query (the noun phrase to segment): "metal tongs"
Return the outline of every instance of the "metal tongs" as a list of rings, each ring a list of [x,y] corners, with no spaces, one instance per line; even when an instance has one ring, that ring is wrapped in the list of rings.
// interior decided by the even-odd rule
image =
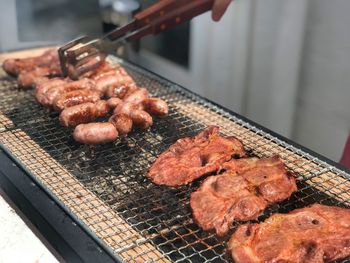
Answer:
[[[212,9],[214,0],[160,0],[159,2],[136,14],[131,22],[107,34],[99,39],[92,39],[86,36],[78,38],[70,42],[59,48],[59,57],[63,75],[68,76],[73,79],[77,79],[81,75],[87,72],[95,69],[102,63],[109,52],[117,50],[118,47],[130,41],[139,39],[146,35],[157,34],[168,29],[172,28],[201,14]]]

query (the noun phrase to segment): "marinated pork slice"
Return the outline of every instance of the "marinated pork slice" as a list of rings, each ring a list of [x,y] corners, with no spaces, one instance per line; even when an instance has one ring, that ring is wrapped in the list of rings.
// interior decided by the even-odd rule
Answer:
[[[162,185],[172,186],[174,187],[184,185],[206,174],[219,170],[223,163],[229,160],[234,156],[237,158],[247,156],[242,143],[237,139],[233,137],[225,137],[218,134],[219,128],[215,126],[211,126],[192,138],[184,138],[180,139],[167,150],[161,154],[150,168],[147,175],[155,184]]]
[[[273,215],[262,223],[258,224],[248,224],[240,226],[231,238],[228,244],[228,249],[235,262],[239,263],[262,262],[284,262],[307,263],[319,263],[332,261],[345,258],[350,256],[350,209],[314,204],[313,206],[295,210],[287,214],[277,214]]]
[[[233,221],[238,220],[248,220],[257,218],[268,205],[287,199],[297,188],[294,177],[288,172],[283,162],[277,155],[273,157],[264,159],[254,158],[245,158],[236,160],[232,160],[223,164],[223,169],[227,170],[222,174],[207,178],[202,184],[199,189],[191,194],[190,203],[193,213],[194,220],[205,230],[215,230],[218,236],[226,234]]]

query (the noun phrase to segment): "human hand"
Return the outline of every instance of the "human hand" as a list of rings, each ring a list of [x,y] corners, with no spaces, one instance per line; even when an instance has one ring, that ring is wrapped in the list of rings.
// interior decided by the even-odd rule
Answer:
[[[215,0],[212,11],[212,19],[215,21],[219,21],[227,9],[230,4],[233,0]]]

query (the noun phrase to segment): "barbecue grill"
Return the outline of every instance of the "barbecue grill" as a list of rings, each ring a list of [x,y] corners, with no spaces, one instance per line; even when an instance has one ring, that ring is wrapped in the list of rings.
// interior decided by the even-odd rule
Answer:
[[[290,199],[269,208],[254,223],[263,220],[273,213],[290,211],[316,202],[350,208],[350,172],[333,162],[264,128],[257,124],[150,72],[133,64],[113,56],[109,56],[110,62],[122,64],[139,85],[148,88],[152,96],[160,97],[169,103],[169,117],[156,119],[153,126],[147,131],[135,130],[126,137],[109,144],[92,147],[78,144],[71,138],[71,131],[60,126],[57,113],[49,112],[37,104],[31,91],[18,90],[14,79],[0,72],[0,141],[2,150],[0,156],[0,183],[14,201],[37,226],[54,246],[64,257],[89,261],[162,262],[231,262],[226,253],[226,242],[240,222],[236,222],[224,238],[218,238],[214,234],[203,231],[193,222],[189,202],[190,193],[196,190],[201,182],[197,182],[175,189],[154,185],[144,175],[156,157],[179,138],[195,135],[210,124],[218,125],[223,135],[233,135],[240,139],[251,153],[262,158],[278,154],[297,177],[298,190]]]

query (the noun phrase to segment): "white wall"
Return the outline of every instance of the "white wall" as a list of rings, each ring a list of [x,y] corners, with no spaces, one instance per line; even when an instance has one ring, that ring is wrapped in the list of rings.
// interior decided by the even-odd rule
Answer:
[[[298,96],[298,103],[294,128],[293,137],[296,141],[324,154],[337,161],[339,160],[345,141],[350,129],[350,17],[349,13],[350,7],[350,0],[312,0],[309,2],[308,17],[305,38]]]

